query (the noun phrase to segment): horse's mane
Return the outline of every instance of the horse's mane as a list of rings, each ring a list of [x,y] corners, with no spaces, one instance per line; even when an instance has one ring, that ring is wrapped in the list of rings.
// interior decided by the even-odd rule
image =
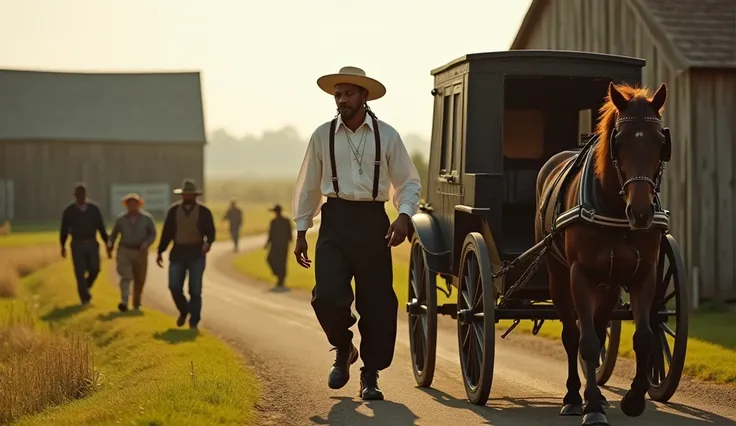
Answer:
[[[595,132],[598,136],[599,140],[595,149],[595,174],[603,183],[608,170],[610,137],[612,129],[615,127],[615,122],[618,116],[618,110],[612,101],[609,93],[608,93],[602,106],[599,111],[599,117]],[[630,102],[634,102],[643,105],[651,101],[653,96],[647,87],[635,87],[624,84],[619,84],[614,87]],[[660,118],[663,111],[663,108],[658,111]]]

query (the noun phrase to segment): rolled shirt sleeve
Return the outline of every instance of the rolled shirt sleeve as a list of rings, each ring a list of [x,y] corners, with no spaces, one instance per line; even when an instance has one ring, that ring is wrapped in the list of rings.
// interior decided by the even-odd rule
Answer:
[[[421,179],[415,166],[414,165],[398,132],[394,132],[391,143],[389,147],[387,159],[389,176],[392,188],[392,194],[391,199],[393,204],[399,213],[403,213],[411,217],[417,212],[421,193]]]
[[[320,138],[317,130],[311,137],[301,166],[295,187],[292,204],[292,209],[297,231],[305,231],[313,226],[313,219],[318,213],[322,203],[323,199],[320,187],[322,176],[322,163],[321,154],[319,148]]]

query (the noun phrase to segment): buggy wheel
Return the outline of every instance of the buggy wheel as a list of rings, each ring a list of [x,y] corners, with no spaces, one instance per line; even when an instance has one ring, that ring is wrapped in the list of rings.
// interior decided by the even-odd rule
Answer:
[[[657,287],[651,313],[651,327],[654,334],[654,342],[647,370],[647,374],[650,386],[648,393],[651,399],[660,402],[667,402],[674,394],[679,384],[684,366],[687,349],[688,329],[689,320],[688,315],[689,304],[685,270],[679,247],[675,239],[671,235],[667,234],[662,237],[659,261],[657,269]],[[674,331],[668,318],[659,317],[658,311],[665,311],[674,312]]]
[[[471,403],[483,406],[488,400],[492,384],[495,352],[495,299],[488,250],[481,233],[473,232],[466,237],[463,245],[458,284],[458,340],[461,365],[466,393]]]
[[[416,236],[412,241],[410,258],[408,296],[409,338],[413,372],[417,385],[421,387],[427,387],[431,385],[434,376],[436,356],[437,322],[437,303],[436,276],[426,266],[426,256],[418,238]]]
[[[603,386],[609,380],[613,373],[617,359],[620,341],[621,331],[621,321],[615,320],[610,321],[606,331],[606,339],[601,350],[599,361],[599,365],[596,370],[595,380],[598,385]],[[581,355],[577,355],[584,375],[586,370]]]

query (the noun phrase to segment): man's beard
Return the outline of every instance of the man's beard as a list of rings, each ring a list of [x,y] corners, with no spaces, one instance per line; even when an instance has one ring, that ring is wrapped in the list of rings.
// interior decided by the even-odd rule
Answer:
[[[360,108],[356,107],[349,107],[345,106],[347,107],[340,107],[338,110],[341,116],[343,121],[348,121],[354,119],[357,114]]]

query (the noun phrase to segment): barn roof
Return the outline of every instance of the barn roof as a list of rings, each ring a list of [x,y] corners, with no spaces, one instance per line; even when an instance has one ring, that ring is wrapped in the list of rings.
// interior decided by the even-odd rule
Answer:
[[[164,73],[78,73],[16,70],[0,70],[0,140],[52,140],[118,142],[171,142],[202,143],[206,142],[200,81],[200,74],[196,72]]]
[[[736,2],[732,0],[624,0],[630,4],[663,50],[672,55],[682,68],[736,68]],[[551,0],[533,0],[510,49],[518,49],[522,47],[535,24]]]

